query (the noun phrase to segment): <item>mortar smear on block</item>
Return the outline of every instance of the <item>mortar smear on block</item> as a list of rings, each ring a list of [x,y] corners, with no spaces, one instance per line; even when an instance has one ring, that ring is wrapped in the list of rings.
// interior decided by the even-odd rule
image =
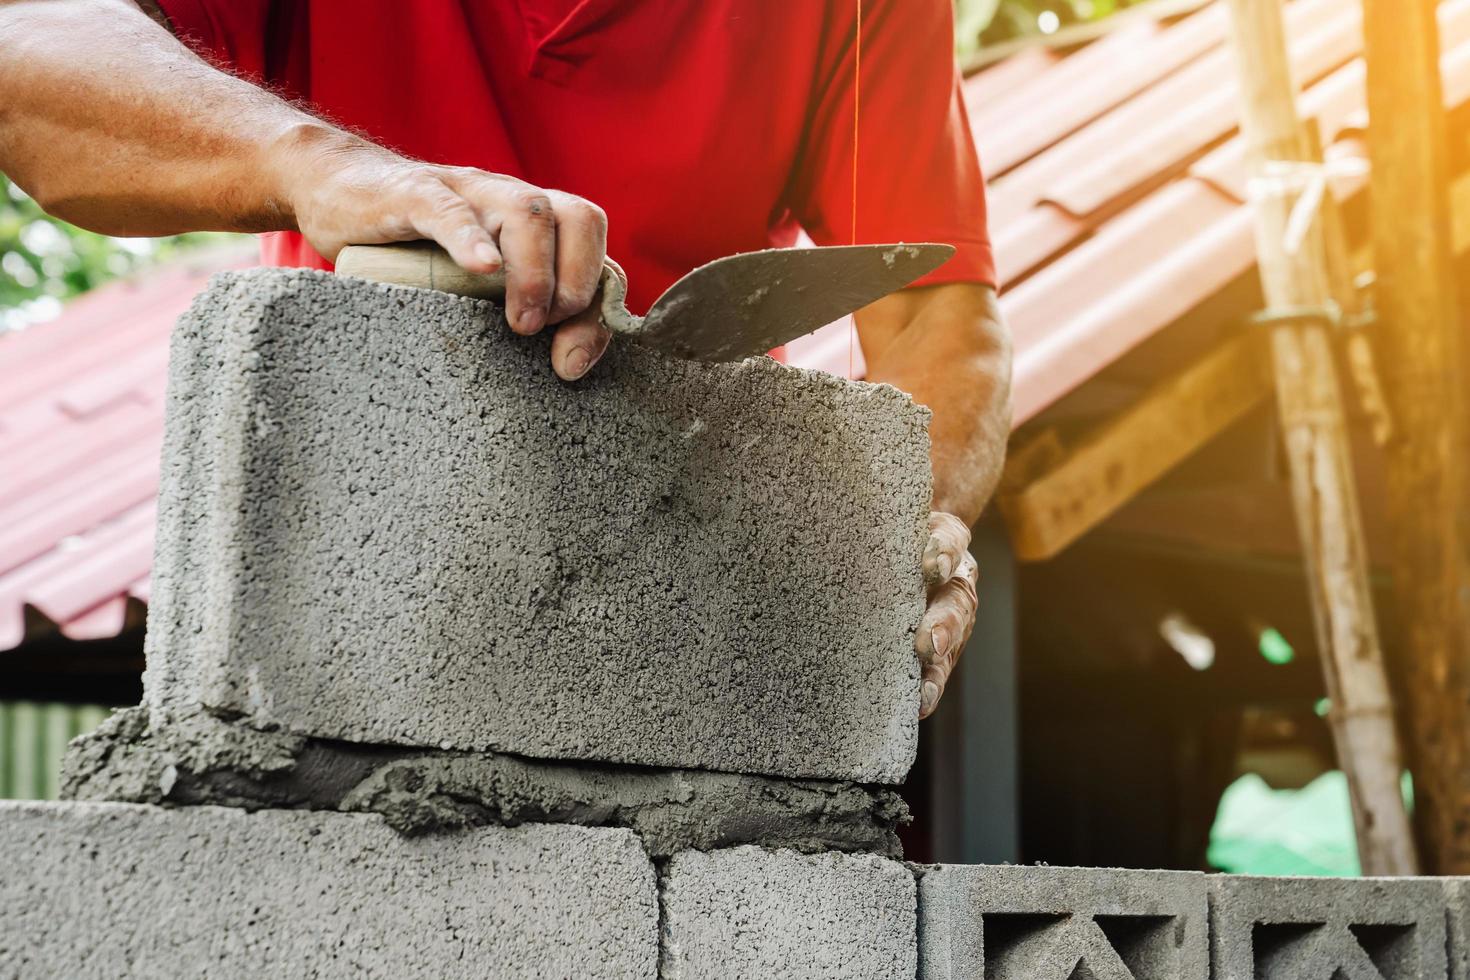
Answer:
[[[550,372],[547,336],[517,338],[491,303],[302,271],[263,270],[218,276],[175,329],[146,680],[148,703],[162,715],[200,705],[308,735],[358,741],[885,783],[901,782],[915,754],[918,673],[911,643],[925,602],[919,564],[931,494],[926,411],[894,388],[847,382],[759,358],[733,365],[696,365],[617,345],[587,379],[569,386]]]

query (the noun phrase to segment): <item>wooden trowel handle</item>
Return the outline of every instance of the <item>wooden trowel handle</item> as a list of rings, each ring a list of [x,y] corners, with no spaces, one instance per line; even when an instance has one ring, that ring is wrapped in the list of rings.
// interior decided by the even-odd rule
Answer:
[[[446,251],[433,242],[418,241],[383,245],[353,245],[344,247],[336,259],[337,273],[384,283],[437,290],[457,295],[503,302],[506,294],[506,277],[503,269],[491,274],[471,273],[458,266]],[[642,319],[632,314],[625,305],[626,281],[611,259],[604,262],[599,295],[599,314],[604,325],[616,333],[638,332]]]
[[[504,300],[506,290],[504,270],[489,274],[470,273],[458,266],[446,251],[433,242],[421,241],[383,245],[351,245],[342,249],[336,260],[337,273],[385,283],[438,290],[458,295],[491,300]]]

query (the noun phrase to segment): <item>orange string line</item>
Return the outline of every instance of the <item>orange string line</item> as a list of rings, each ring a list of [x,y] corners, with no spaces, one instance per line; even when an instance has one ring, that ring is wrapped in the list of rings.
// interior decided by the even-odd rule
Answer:
[[[859,174],[860,96],[863,0],[856,0],[855,66],[853,87],[854,91],[853,145],[852,156],[851,244],[857,245],[858,185]],[[855,374],[855,354],[856,338],[855,315],[850,318],[849,337],[849,379]]]
[[[856,0],[856,27],[855,50],[853,139],[852,168],[851,239],[852,244],[857,244],[858,185],[859,163],[860,107],[860,96],[863,0]]]

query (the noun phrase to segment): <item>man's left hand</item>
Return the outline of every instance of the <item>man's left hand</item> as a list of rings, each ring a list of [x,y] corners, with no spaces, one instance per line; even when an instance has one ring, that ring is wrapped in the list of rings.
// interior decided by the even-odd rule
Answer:
[[[858,311],[855,317],[868,368],[867,381],[892,384],[932,411],[929,429],[934,500],[922,565],[929,603],[914,643],[922,666],[920,718],[931,715],[972,629],[976,612],[977,568],[969,552],[969,526],[979,518],[1001,476],[1011,424],[1010,383],[1011,344],[993,287],[968,281],[902,289]]]
[[[927,609],[921,621],[915,644],[922,670],[919,718],[926,718],[935,710],[951,673],[973,629],[977,608],[978,567],[969,550],[970,530],[958,517],[942,512],[932,512],[929,521],[929,538],[923,554],[922,566],[927,592]]]

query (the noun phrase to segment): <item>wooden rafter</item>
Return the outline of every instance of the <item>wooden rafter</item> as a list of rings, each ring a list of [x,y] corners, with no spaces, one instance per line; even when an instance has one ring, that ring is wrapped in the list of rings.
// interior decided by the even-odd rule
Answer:
[[[1035,562],[1053,557],[1269,397],[1271,390],[1270,367],[1262,333],[1245,328],[1176,374],[1153,386],[1135,404],[1067,447],[1051,434],[1017,450],[1009,464],[997,503],[1008,524],[1018,559]]]

